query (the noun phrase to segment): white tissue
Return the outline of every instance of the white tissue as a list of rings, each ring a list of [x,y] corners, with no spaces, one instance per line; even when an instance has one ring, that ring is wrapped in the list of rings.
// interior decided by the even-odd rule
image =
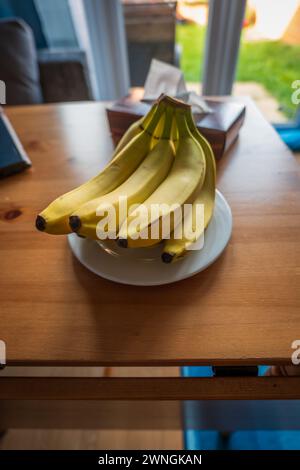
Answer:
[[[149,71],[145,82],[144,89],[144,95],[143,100],[151,101],[157,99],[160,94],[164,93],[174,97],[178,93],[183,93],[187,92],[185,83],[182,72],[177,68],[171,65],[161,61],[154,59],[152,59]]]
[[[186,86],[182,71],[174,66],[156,59],[152,59],[149,71],[145,83],[143,101],[152,101],[156,99],[163,93],[175,98],[179,99],[192,106],[192,112],[196,114],[212,113],[211,109],[199,95],[194,92],[188,92]]]

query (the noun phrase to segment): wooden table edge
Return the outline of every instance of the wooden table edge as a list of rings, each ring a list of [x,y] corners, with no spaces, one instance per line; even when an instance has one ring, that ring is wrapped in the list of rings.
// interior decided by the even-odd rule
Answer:
[[[134,377],[110,377],[89,378],[73,377],[0,377],[0,400],[75,400],[144,401],[155,400],[166,401],[199,400],[300,400],[300,377],[217,377],[193,378],[171,377],[150,378]]]
[[[272,358],[272,360],[269,358],[259,358],[233,359],[227,358],[223,360],[210,358],[197,360],[193,359],[163,360],[164,359],[145,361],[141,361],[137,360],[133,361],[123,361],[119,360],[115,361],[106,361],[80,360],[76,361],[54,360],[35,360],[27,359],[21,360],[7,359],[6,366],[9,367],[174,367],[197,366],[227,366],[229,367],[237,365],[242,367],[245,366],[277,365],[284,366],[290,366],[292,362],[288,362],[286,358]]]

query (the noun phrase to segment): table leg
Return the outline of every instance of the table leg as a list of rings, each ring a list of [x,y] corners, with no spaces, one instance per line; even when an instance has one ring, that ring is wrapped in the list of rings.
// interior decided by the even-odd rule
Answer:
[[[213,366],[213,373],[215,377],[243,377],[250,376],[254,377],[258,376],[258,366]]]
[[[5,430],[0,430],[0,441],[1,441],[7,432],[6,428]]]
[[[0,428],[0,441],[1,441],[7,432],[7,429],[1,430]],[[0,367],[0,371],[5,369],[5,364],[2,364],[1,362]]]
[[[214,377],[243,377],[247,376],[254,377],[258,376],[258,366],[212,366]],[[231,435],[231,431],[222,431],[218,434],[220,435],[220,439],[222,443],[222,447],[225,448],[227,447]]]

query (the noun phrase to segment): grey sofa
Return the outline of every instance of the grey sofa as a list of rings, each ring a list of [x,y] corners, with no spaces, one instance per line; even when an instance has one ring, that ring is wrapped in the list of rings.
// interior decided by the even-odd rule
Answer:
[[[11,105],[36,104],[44,102],[79,101],[93,99],[91,90],[85,53],[80,50],[59,49],[53,50],[48,49],[37,51],[35,45],[32,30],[23,20],[15,18],[0,20],[0,79],[6,83],[6,104]]]

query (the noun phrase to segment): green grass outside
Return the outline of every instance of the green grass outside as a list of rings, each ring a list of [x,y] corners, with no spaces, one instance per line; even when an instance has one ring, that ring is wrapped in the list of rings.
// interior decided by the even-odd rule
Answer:
[[[278,102],[283,112],[290,118],[294,116],[296,107],[291,101],[291,95],[294,90],[290,87],[293,81],[300,78],[300,46],[293,46],[287,45],[279,41],[265,41],[247,42],[242,38],[236,80],[241,82],[252,81],[259,83],[265,87],[269,92]],[[179,24],[177,27],[177,41],[182,47],[181,65],[186,81],[190,81],[197,82],[202,75],[205,36],[206,28],[195,24]]]

